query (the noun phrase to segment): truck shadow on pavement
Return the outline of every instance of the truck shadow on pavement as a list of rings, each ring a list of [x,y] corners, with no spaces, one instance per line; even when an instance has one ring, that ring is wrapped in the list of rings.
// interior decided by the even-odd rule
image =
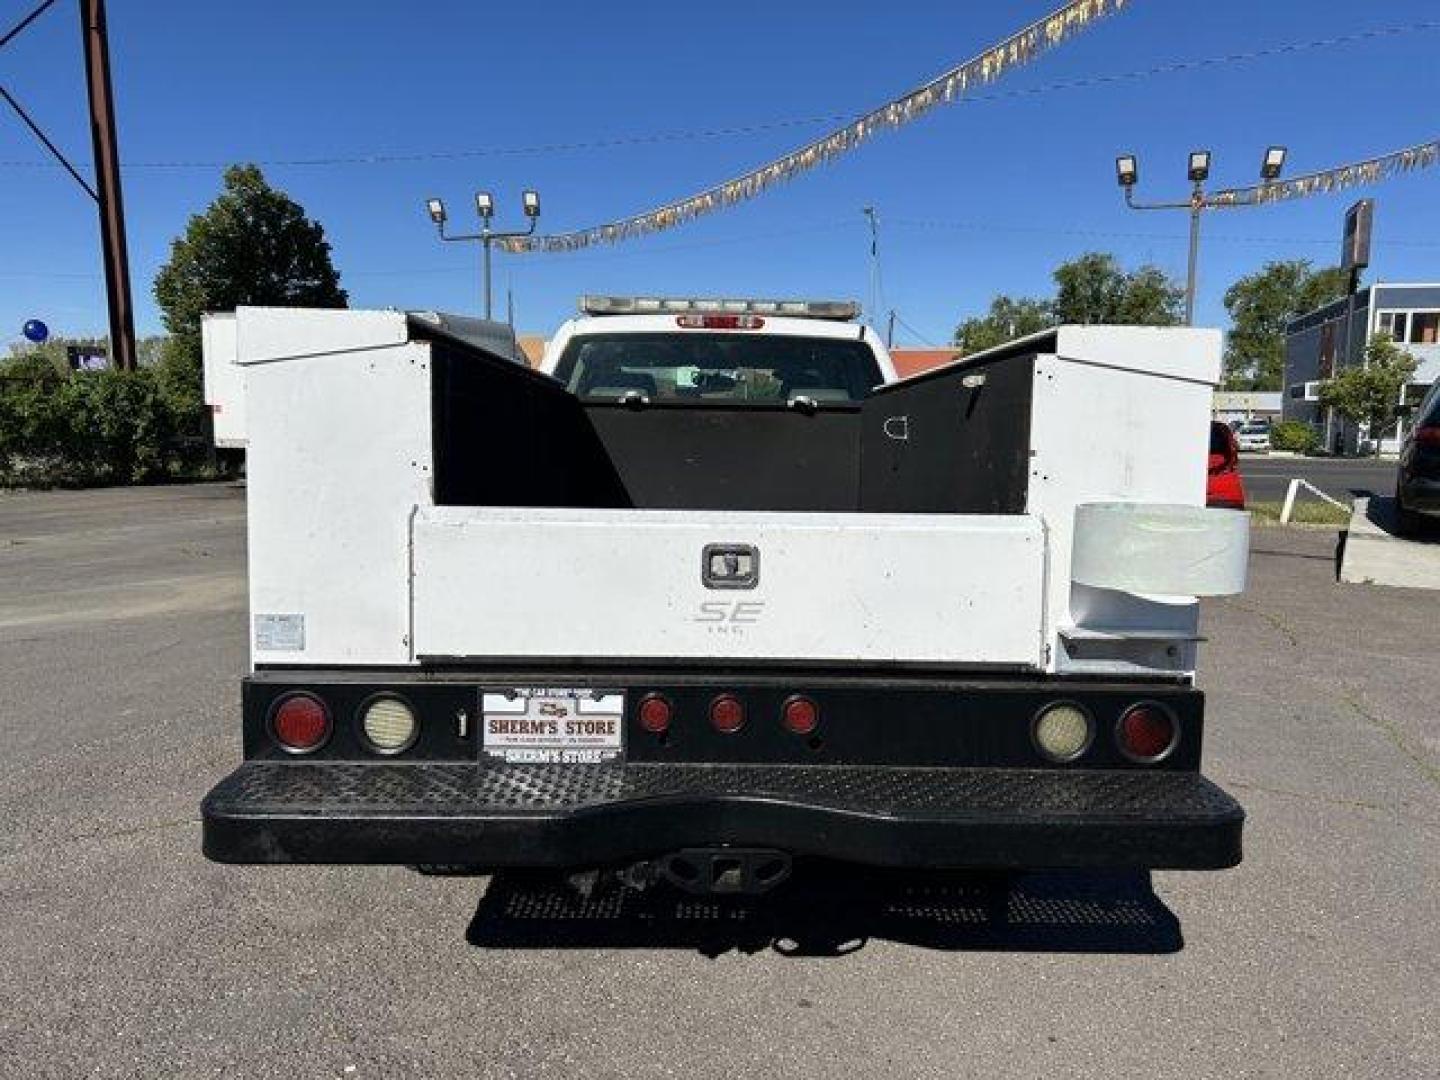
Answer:
[[[909,873],[823,866],[797,867],[791,879],[764,897],[694,896],[661,886],[639,891],[610,882],[584,896],[558,876],[504,871],[491,878],[469,927],[466,938],[474,947],[522,949],[593,948],[692,949],[713,958],[731,951],[755,953],[770,949],[787,956],[836,957],[854,953],[876,938],[929,949],[1081,953],[1167,954],[1184,948],[1179,920],[1155,893],[1148,872],[1041,872],[1013,875]]]

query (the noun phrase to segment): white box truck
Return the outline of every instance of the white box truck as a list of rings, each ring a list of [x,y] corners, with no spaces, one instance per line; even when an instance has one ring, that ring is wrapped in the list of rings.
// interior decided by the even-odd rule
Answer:
[[[248,548],[253,672],[243,681],[243,762],[204,799],[204,852],[220,862],[428,862],[478,867],[629,868],[631,880],[665,879],[693,891],[762,891],[783,880],[797,855],[881,866],[1226,868],[1239,861],[1243,810],[1200,772],[1205,700],[1194,684],[1200,597],[1243,589],[1248,518],[1204,508],[1210,396],[1219,376],[1220,336],[1211,330],[1065,326],[899,381],[882,343],[850,303],[590,297],[552,339],[539,372],[520,364],[505,327],[428,313],[240,308],[219,344],[243,373],[249,461]]]

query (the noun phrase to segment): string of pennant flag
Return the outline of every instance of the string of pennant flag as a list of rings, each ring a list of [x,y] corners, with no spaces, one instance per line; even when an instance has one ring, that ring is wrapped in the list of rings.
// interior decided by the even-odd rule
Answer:
[[[961,99],[972,87],[993,83],[1005,74],[1067,41],[1099,20],[1126,7],[1130,0],[1073,0],[1051,14],[1027,26],[996,45],[934,79],[790,153],[724,183],[635,216],[575,232],[512,238],[501,243],[510,253],[573,251],[659,232],[753,198],[772,187],[849,152],[879,132],[909,124],[934,109]]]
[[[1356,187],[1370,185],[1413,171],[1432,167],[1440,162],[1440,139],[1419,144],[1378,157],[1290,179],[1264,183],[1252,187],[1222,190],[1212,193],[1206,200],[1211,207],[1225,208],[1263,205],[1333,193]]]

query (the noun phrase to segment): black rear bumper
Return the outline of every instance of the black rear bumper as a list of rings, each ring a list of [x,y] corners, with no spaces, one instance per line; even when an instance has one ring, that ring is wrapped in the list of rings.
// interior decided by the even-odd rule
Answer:
[[[204,851],[214,861],[243,863],[460,863],[486,867],[589,867],[645,859],[689,846],[755,846],[878,866],[948,868],[1129,867],[1163,869],[1222,869],[1240,862],[1243,810],[1230,796],[1196,772],[661,764],[534,765],[440,762],[382,763],[250,760],[213,789],[203,803]]]

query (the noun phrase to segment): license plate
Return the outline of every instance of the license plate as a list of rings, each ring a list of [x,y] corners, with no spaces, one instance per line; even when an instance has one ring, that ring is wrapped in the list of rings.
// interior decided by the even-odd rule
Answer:
[[[511,763],[565,763],[592,764],[617,759],[623,754],[624,693],[614,691],[556,688],[509,688],[482,693],[482,755]]]

